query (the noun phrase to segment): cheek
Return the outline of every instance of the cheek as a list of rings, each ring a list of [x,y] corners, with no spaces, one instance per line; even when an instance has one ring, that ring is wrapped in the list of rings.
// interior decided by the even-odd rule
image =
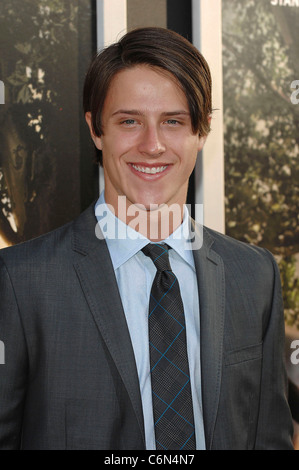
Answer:
[[[193,142],[188,143],[188,145],[184,146],[181,153],[182,163],[183,167],[185,168],[186,172],[192,172],[193,169],[196,163],[198,152],[198,148],[197,143],[193,141]]]
[[[111,158],[116,161],[118,160],[121,161],[122,157],[130,152],[134,146],[134,142],[132,138],[130,139],[126,138],[122,136],[110,134],[109,138],[106,137],[102,139],[102,146],[103,154],[105,153]]]

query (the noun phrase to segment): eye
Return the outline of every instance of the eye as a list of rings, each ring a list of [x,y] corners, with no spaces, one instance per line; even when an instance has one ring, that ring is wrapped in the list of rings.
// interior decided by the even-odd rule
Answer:
[[[123,121],[122,120],[121,124],[128,125],[128,126],[136,124],[136,121],[133,119],[127,119]]]
[[[170,119],[166,121],[167,124],[172,125],[178,125],[179,123],[180,122],[174,119]]]

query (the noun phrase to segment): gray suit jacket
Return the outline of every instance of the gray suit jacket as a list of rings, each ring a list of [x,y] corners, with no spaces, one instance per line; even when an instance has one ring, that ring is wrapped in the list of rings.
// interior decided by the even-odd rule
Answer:
[[[106,242],[95,237],[96,221],[92,206],[73,222],[46,235],[0,252],[0,340],[5,344],[5,364],[0,365],[0,449],[145,449],[144,427],[138,379],[133,352],[113,269]],[[285,374],[283,357],[284,329],[279,274],[273,258],[267,251],[244,244],[204,228],[204,240],[202,248],[194,252],[199,292],[200,305],[203,414],[207,449],[291,449],[292,423],[285,393]]]

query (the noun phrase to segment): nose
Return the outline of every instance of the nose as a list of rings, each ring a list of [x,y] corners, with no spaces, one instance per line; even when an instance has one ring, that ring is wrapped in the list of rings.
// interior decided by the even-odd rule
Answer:
[[[148,125],[144,130],[140,137],[139,150],[142,153],[153,157],[158,156],[165,152],[166,148],[163,138],[163,135],[159,127],[153,126]]]

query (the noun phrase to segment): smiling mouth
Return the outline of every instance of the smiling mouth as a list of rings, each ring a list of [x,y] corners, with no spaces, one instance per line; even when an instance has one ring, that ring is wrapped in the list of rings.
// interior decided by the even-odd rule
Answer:
[[[161,173],[167,169],[168,165],[163,166],[151,167],[145,167],[137,165],[131,164],[134,169],[139,172],[149,174],[153,174],[153,175]]]

